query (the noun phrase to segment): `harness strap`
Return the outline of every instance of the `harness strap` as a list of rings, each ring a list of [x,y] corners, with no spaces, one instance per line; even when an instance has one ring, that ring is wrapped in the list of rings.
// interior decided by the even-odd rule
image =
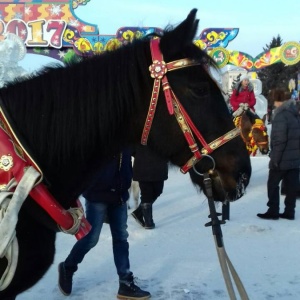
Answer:
[[[153,63],[149,68],[150,74],[153,79],[154,77],[154,84],[155,86],[155,82],[162,80],[165,97],[168,110],[171,115],[174,113],[172,102],[172,96],[170,91],[170,87],[166,76],[164,75],[167,73],[168,69],[166,64],[164,61],[163,56],[159,48],[160,39],[158,38],[154,38],[150,43],[150,47],[152,58]],[[157,92],[157,96],[158,98],[158,94]],[[158,91],[159,93],[159,88]]]
[[[191,131],[195,134],[198,140],[199,140],[203,147],[201,151],[202,154],[209,154],[215,149],[212,149],[208,143],[205,140],[202,135],[198,130],[187,113],[184,108],[180,103],[178,99],[174,93],[172,92],[177,105],[178,105],[181,112],[184,120],[187,125],[187,127],[189,126]]]
[[[10,181],[5,190],[0,192],[0,237],[1,241],[0,248],[0,258],[6,257],[8,264],[6,269],[1,278],[0,285],[0,291],[5,289],[10,283],[14,275],[17,266],[18,258],[18,246],[15,228],[18,221],[18,214],[22,205],[32,188],[36,183],[40,176],[40,175],[31,165],[25,172],[21,180],[18,185],[14,178]],[[12,190],[16,187],[15,191]]]
[[[172,96],[170,92],[170,87],[167,79],[165,75],[168,70],[166,64],[163,60],[163,57],[160,51],[159,46],[160,39],[156,38],[150,41],[150,47],[152,58],[153,63],[149,67],[150,74],[154,81],[152,93],[149,107],[142,135],[141,142],[142,145],[147,145],[147,142],[150,131],[154,117],[156,109],[160,88],[162,81],[167,107],[170,114],[172,115],[174,112],[172,104]]]
[[[235,128],[233,129],[227,133],[213,141],[208,144],[211,149],[214,150],[223,145],[232,139],[236,137],[240,134],[240,130],[239,128]],[[186,174],[193,166],[195,164],[202,158],[198,159],[194,156],[188,160],[188,162],[179,170],[184,174]],[[206,149],[202,148],[201,152],[202,154],[205,150]]]
[[[192,132],[185,119],[185,117],[183,113],[182,112],[182,108],[176,99],[175,97],[173,100],[173,103],[175,114],[176,119],[188,143],[192,153],[194,153],[194,157],[197,157],[195,158],[200,159],[202,156],[200,152],[197,144],[193,136]]]
[[[159,92],[160,86],[160,80],[155,79],[154,82],[150,103],[147,116],[144,127],[141,140],[141,144],[143,145],[147,145],[148,135],[149,135],[153,120],[156,109]]]
[[[12,280],[14,276],[17,265],[19,252],[19,247],[18,243],[17,238],[14,238],[11,243],[6,252],[5,256],[6,260],[7,258],[8,264],[5,270],[0,279],[0,291],[2,291],[8,287]]]

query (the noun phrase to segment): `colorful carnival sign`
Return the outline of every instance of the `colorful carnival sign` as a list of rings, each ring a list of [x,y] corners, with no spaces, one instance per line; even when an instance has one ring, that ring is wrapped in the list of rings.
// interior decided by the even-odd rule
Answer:
[[[75,54],[82,55],[90,55],[116,49],[121,45],[125,44],[131,41],[135,38],[139,38],[151,33],[162,33],[162,29],[154,27],[123,27],[117,30],[116,34],[106,35],[100,35],[98,29],[97,25],[83,21],[76,16],[76,9],[81,6],[97,0],[54,0],[50,1],[44,0],[16,0],[12,1],[0,1],[0,38],[4,39],[8,33],[14,34],[21,38],[27,49],[27,53],[34,53],[48,56],[65,62]],[[251,71],[255,71],[275,63],[280,62],[290,65],[297,63],[300,59],[300,44],[296,42],[289,42],[280,47],[274,48],[269,51],[261,53],[254,58],[246,53],[227,49],[228,44],[238,35],[239,28],[208,28],[203,30],[198,38],[194,41],[197,46],[206,51],[214,58],[219,67],[229,64],[241,67]]]
[[[298,63],[300,60],[300,44],[296,42],[288,42],[279,47],[273,48],[268,51],[260,53],[260,54],[253,58],[252,56],[246,53],[239,51],[224,49],[220,48],[216,49],[212,49],[208,51],[209,55],[213,57],[220,68],[227,64],[237,66],[245,69],[249,71],[256,71],[263,68],[279,62],[282,62],[287,65],[292,65]],[[217,50],[218,56],[215,55]],[[224,55],[224,53],[228,53],[228,55]],[[224,60],[219,59],[222,57]]]
[[[300,44],[296,42],[289,42],[282,45],[280,51],[280,55],[281,61],[287,65],[292,65],[298,63],[300,60]]]

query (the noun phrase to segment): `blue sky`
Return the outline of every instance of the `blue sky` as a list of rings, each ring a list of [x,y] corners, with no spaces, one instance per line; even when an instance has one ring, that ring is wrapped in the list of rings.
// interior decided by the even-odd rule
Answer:
[[[279,1],[269,0],[255,0],[251,1],[223,0],[210,1],[192,0],[153,0],[149,1],[143,0],[113,0],[109,1],[105,0],[91,0],[85,6],[81,6],[74,11],[78,17],[87,22],[97,24],[99,27],[100,34],[115,34],[118,28],[125,26],[132,26],[157,27],[164,28],[168,24],[177,24],[185,18],[191,9],[198,8],[197,16],[200,20],[198,35],[203,29],[211,27],[235,27],[239,28],[239,35],[228,45],[228,49],[246,52],[254,57],[263,51],[263,47],[279,34],[284,42],[295,41],[300,42],[300,31],[299,27],[300,17],[300,0]]]

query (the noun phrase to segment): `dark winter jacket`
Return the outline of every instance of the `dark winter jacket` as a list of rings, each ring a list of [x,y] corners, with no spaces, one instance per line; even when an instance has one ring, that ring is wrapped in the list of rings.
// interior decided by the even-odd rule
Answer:
[[[273,117],[270,141],[271,150],[270,155],[270,161],[269,165],[270,169],[288,170],[298,168],[300,167],[300,117],[294,100],[286,100],[281,106],[274,110],[274,117]]]
[[[233,111],[235,111],[239,108],[239,104],[242,103],[246,103],[250,106],[248,107],[254,111],[255,111],[254,107],[256,103],[256,99],[254,93],[253,86],[250,82],[246,89],[243,89],[241,82],[235,87],[235,88],[230,98],[230,103],[233,109]]]
[[[97,174],[94,178],[89,187],[82,195],[89,201],[94,202],[102,202],[110,204],[122,204],[129,199],[129,194],[128,189],[130,188],[132,179],[132,170],[131,151],[126,150],[122,152],[122,156],[118,155],[110,162],[102,168],[101,168]]]
[[[138,145],[136,149],[134,157],[133,172],[133,180],[141,182],[144,181],[165,181],[168,177],[168,160],[161,157],[154,152],[146,146]]]

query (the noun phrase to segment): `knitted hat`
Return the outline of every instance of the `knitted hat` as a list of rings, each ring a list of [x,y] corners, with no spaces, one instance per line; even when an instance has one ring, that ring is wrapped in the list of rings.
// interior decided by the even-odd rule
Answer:
[[[249,80],[250,80],[250,78],[247,74],[243,74],[243,76],[242,74],[239,80],[240,82],[246,79]]]

